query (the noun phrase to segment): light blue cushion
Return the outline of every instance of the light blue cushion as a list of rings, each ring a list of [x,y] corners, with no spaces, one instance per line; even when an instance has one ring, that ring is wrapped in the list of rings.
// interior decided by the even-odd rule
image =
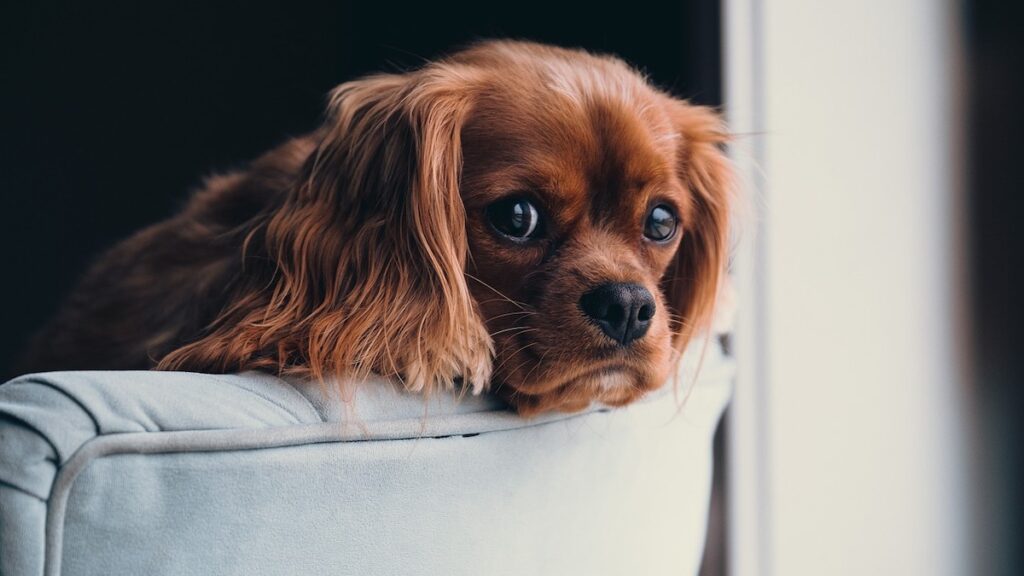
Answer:
[[[437,395],[428,402],[381,382],[368,382],[348,404],[312,385],[255,373],[227,376],[158,372],[70,372],[27,375],[0,386],[0,575],[422,574],[695,574],[703,544],[711,470],[711,437],[731,390],[732,364],[713,343],[687,356],[679,385],[625,409],[595,409],[576,415],[551,414],[524,421],[489,397]]]

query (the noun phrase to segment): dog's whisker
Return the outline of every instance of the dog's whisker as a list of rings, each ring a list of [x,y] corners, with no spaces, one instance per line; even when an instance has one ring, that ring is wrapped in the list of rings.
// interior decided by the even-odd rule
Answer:
[[[528,382],[530,377],[536,369],[542,365],[547,356],[550,351],[550,349],[543,353],[540,359],[536,363],[532,369],[523,377],[523,381]]]
[[[478,303],[482,305],[495,302],[507,302],[506,298],[490,298],[492,299],[479,300]],[[524,308],[523,309],[524,312],[529,311]]]
[[[513,369],[514,370],[509,371],[509,373],[514,374],[516,373],[531,361],[528,357],[527,359],[522,362]],[[526,382],[527,378],[525,377],[521,379],[523,380],[521,381]]]
[[[514,335],[519,335],[525,333],[538,331],[538,329],[529,327],[511,327],[491,333],[490,335],[493,337],[502,334],[510,332],[514,332]]]
[[[519,315],[537,315],[537,312],[529,311],[513,311],[515,312],[510,312],[498,315],[490,318],[491,321],[506,317],[510,316]]]
[[[533,346],[537,344],[537,342],[530,342],[507,356],[507,358],[494,368],[494,372],[498,373],[502,367],[504,367],[506,363],[520,353]]]
[[[505,300],[523,310],[527,309],[523,303],[517,302],[489,284],[477,277],[467,272],[463,273],[468,277],[494,292]]]

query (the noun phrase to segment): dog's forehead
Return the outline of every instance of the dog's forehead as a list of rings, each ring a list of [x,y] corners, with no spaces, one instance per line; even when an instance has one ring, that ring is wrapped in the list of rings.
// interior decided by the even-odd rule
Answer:
[[[679,137],[655,93],[642,84],[629,90],[598,90],[590,94],[580,94],[542,84],[519,86],[511,93],[494,93],[481,100],[469,118],[463,133],[465,177],[495,194],[523,188],[542,191],[546,197],[573,213],[590,208],[594,215],[618,213],[631,220],[636,220],[632,212],[645,210],[644,197],[656,191],[678,189],[677,156]]]

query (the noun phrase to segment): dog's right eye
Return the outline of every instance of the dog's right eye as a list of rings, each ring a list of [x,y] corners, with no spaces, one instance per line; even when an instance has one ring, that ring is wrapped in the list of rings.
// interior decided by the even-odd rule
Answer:
[[[530,201],[523,198],[507,198],[490,205],[486,210],[488,220],[493,228],[503,235],[513,240],[521,242],[539,237],[543,231],[539,211]]]

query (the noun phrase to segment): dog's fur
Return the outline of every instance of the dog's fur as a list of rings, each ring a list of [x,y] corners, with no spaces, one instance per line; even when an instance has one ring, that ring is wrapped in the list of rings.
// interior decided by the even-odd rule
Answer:
[[[25,369],[156,369],[213,372],[258,370],[354,383],[373,373],[393,378],[414,392],[451,388],[461,380],[478,392],[493,380],[497,391],[524,415],[552,409],[575,411],[595,401],[621,406],[664,383],[691,336],[707,327],[727,257],[729,170],[720,146],[728,136],[715,113],[661,93],[619,59],[529,43],[496,41],[483,43],[409,73],[376,75],[344,84],[331,93],[325,121],[316,131],[284,143],[240,171],[210,178],[179,215],[141,231],[108,252],[91,269],[52,322],[34,340]],[[637,283],[654,294],[657,312],[646,336],[627,347],[617,346],[579,311],[581,293],[610,281]],[[542,208],[547,235],[533,242],[511,243],[486,224],[485,207],[510,194],[525,195]],[[644,219],[655,201],[671,207],[680,217],[680,230],[671,241],[659,244],[643,239]]]

